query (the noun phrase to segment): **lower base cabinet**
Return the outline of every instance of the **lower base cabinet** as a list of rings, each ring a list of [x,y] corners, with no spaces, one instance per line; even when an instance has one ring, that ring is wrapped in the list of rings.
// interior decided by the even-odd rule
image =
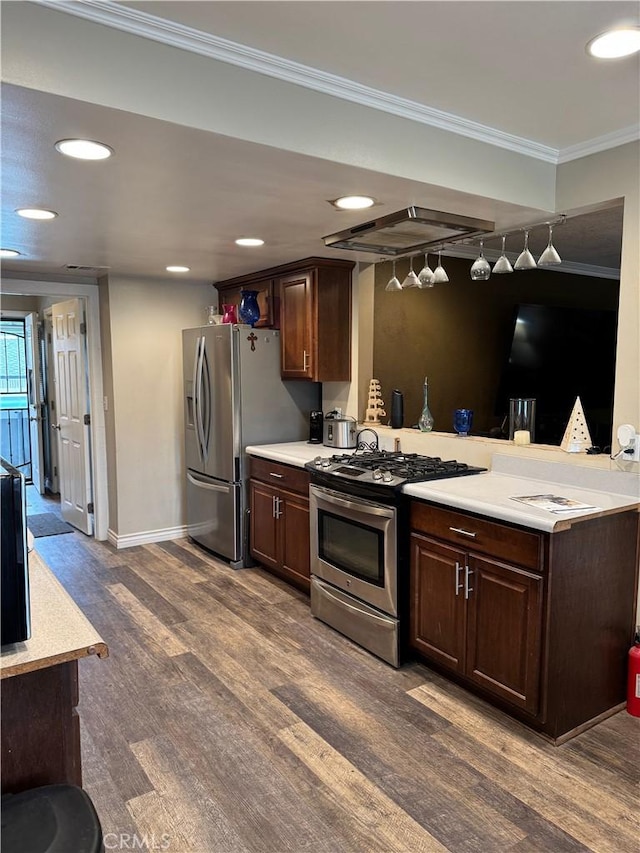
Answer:
[[[454,549],[423,536],[412,534],[411,603],[411,638],[413,647],[449,670],[463,675],[486,690],[534,714],[538,711],[540,654],[542,631],[542,577],[514,567]]]
[[[638,562],[638,512],[625,512],[579,522],[564,530],[548,534],[496,522],[412,500],[411,507],[410,611],[409,646],[428,663],[558,743],[624,706],[626,688],[626,657],[633,635]]]
[[[251,460],[251,478],[249,483],[251,516],[250,529],[250,549],[252,557],[267,569],[307,592],[310,588],[310,554],[308,474],[301,469],[255,458]]]

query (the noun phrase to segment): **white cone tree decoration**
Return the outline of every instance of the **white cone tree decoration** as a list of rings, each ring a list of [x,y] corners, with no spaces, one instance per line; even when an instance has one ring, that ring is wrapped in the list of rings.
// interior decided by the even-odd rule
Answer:
[[[581,402],[579,397],[577,397],[561,443],[561,449],[567,452],[573,453],[578,452],[585,452],[587,448],[592,447],[592,441]]]

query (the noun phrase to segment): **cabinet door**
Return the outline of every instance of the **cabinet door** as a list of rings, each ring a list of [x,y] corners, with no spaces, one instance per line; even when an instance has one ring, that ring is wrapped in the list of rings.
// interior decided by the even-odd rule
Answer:
[[[466,612],[464,594],[465,553],[413,533],[411,537],[411,580],[410,643],[419,652],[443,666],[455,671],[462,671],[464,664]]]
[[[293,579],[299,581],[301,586],[309,590],[310,586],[310,531],[309,502],[307,498],[283,491],[280,494],[281,502],[280,507],[279,530],[281,545],[281,559],[283,571]]]
[[[465,674],[474,682],[492,693],[533,714],[538,711],[539,698],[543,578],[537,575],[477,556],[469,556],[470,590],[467,605],[467,641]]]
[[[281,339],[281,374],[283,379],[313,379],[315,370],[314,355],[312,351],[313,335],[313,310],[312,301],[313,273],[309,272],[280,279],[280,317]]]
[[[276,503],[277,491],[267,485],[255,480],[250,480],[250,548],[252,556],[262,564],[274,568],[278,562]]]

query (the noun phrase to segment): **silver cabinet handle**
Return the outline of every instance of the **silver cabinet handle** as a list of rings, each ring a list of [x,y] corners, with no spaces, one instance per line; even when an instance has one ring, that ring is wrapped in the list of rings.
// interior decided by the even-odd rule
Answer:
[[[273,472],[269,472],[269,475],[272,477],[280,479],[283,479],[284,475]]]
[[[473,591],[473,588],[469,586],[469,579],[472,574],[473,576],[473,571],[469,569],[469,567],[465,565],[465,599],[468,600],[471,592]]]
[[[463,568],[457,560],[455,566],[456,571],[455,586],[455,595],[458,596],[460,591],[463,589],[463,585],[460,581],[460,573]]]
[[[276,511],[276,503],[277,499],[276,496],[272,496],[272,518],[277,518]]]
[[[276,518],[280,518],[281,517],[283,513],[281,509],[282,499],[278,497],[276,497]]]
[[[308,364],[309,354],[305,349],[303,352],[303,370],[307,371],[309,366]]]
[[[475,538],[477,535],[476,533],[465,530],[461,528],[453,527],[449,527],[449,530],[455,533],[471,538]]]

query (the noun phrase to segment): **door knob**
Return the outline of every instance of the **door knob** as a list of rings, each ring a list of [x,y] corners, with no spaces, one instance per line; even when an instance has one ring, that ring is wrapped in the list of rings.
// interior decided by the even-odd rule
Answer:
[[[60,431],[61,430],[61,426],[57,424],[52,424],[51,427],[52,429]]]
[[[29,419],[30,422],[37,422],[41,421],[41,417],[37,416],[30,416]]]

